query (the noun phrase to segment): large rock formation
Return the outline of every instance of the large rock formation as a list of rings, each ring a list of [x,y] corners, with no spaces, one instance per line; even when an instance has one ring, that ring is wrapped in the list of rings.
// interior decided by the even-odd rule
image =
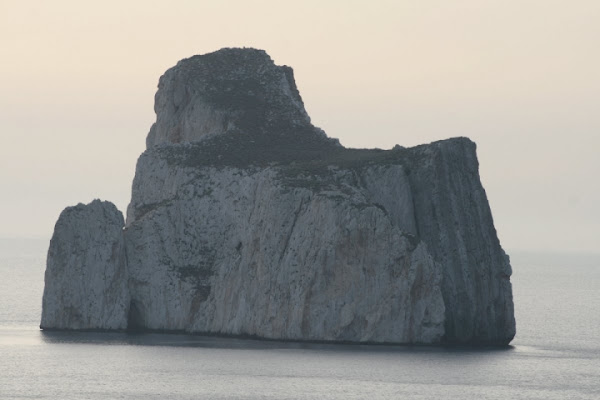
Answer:
[[[474,143],[462,137],[407,149],[398,146],[389,151],[346,149],[310,123],[289,67],[276,66],[264,51],[249,49],[225,49],[181,61],[161,77],[155,105],[157,119],[147,138],[147,148],[138,161],[125,230],[113,205],[99,202],[67,209],[57,223],[48,258],[42,327],[66,329],[130,329],[244,335],[276,339],[411,343],[450,343],[507,344],[515,333],[509,261],[499,244],[484,190],[480,182]]]

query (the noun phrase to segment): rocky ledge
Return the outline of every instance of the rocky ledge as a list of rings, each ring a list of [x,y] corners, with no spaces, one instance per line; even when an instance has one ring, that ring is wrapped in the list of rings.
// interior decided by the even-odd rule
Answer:
[[[499,244],[485,192],[479,178],[475,144],[466,138],[456,138],[411,148],[396,147],[391,150],[346,149],[311,124],[289,67],[276,65],[264,51],[249,49],[223,49],[213,53],[182,60],[161,77],[155,103],[157,118],[147,137],[147,149],[138,160],[126,224],[112,203],[98,201],[65,209],[58,220],[48,254],[41,328],[46,329],[156,330],[231,335],[248,335],[268,339],[431,344],[508,344],[515,333],[509,258]]]

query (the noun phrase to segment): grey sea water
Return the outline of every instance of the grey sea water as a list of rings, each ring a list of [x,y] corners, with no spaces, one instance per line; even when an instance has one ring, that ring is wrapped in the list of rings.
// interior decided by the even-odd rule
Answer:
[[[85,333],[46,333],[39,330],[45,254],[49,242],[41,240],[0,240],[0,399],[366,399],[600,399],[600,256],[512,253],[513,279],[518,333],[511,347],[503,349],[440,348],[428,347],[326,345],[270,342],[181,335]]]

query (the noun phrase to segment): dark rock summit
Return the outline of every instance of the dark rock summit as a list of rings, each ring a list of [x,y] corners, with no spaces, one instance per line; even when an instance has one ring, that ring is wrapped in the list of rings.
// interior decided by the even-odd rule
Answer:
[[[304,108],[304,104],[296,87],[292,69],[286,66],[276,66],[265,51],[252,49],[223,49],[216,52],[183,60],[169,70],[160,78],[158,91],[155,97],[155,111],[158,119],[151,129],[147,139],[148,148],[158,144],[167,143],[193,142],[208,136],[235,132],[245,136],[296,134],[298,130],[311,130],[310,119]]]
[[[158,117],[147,138],[147,149],[138,160],[125,227],[113,204],[97,202],[66,209],[58,220],[48,257],[42,319],[43,329],[135,329],[253,336],[272,339],[399,343],[439,343],[508,344],[515,334],[509,260],[498,241],[487,199],[479,178],[475,144],[466,138],[456,138],[411,148],[397,146],[390,150],[346,149],[311,124],[289,67],[276,65],[264,51],[249,49],[225,49],[181,61],[161,77],[154,105]]]

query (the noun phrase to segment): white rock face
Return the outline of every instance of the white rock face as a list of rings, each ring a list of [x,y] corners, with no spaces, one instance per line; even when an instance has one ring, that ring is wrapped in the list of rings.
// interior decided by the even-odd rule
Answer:
[[[147,137],[148,148],[138,160],[125,229],[113,206],[93,204],[66,209],[57,224],[48,259],[42,327],[70,329],[130,329],[244,335],[275,339],[367,342],[508,344],[515,332],[509,261],[497,238],[485,192],[480,182],[474,142],[462,137],[407,149],[399,147],[387,151],[346,149],[310,124],[289,67],[276,67],[266,53],[251,49],[227,49],[181,61],[161,78],[156,99],[157,120]]]
[[[441,290],[441,269],[428,252],[424,243],[415,244],[413,239],[395,225],[383,209],[367,202],[365,188],[357,187],[346,193],[332,187],[320,193],[306,188],[285,186],[274,167],[252,172],[235,169],[207,169],[201,176],[196,169],[165,168],[161,173],[155,169],[160,162],[147,152],[138,162],[138,173],[136,179],[126,235],[129,265],[132,276],[131,296],[135,304],[135,323],[148,329],[254,335],[269,338],[286,339],[437,343],[443,335],[444,307]],[[147,180],[154,182],[159,175],[162,182],[169,182],[178,188],[176,192],[164,189],[165,198],[158,198]],[[334,171],[335,184],[342,188],[351,178],[346,171]],[[147,211],[137,218],[132,214],[139,209]],[[405,179],[401,168],[392,168]]]
[[[41,327],[45,329],[125,329],[127,325],[127,315],[130,303],[128,287],[128,279],[122,231],[123,216],[112,203],[96,200],[87,205],[80,204],[66,209],[62,212],[57,222],[48,253],[43,304]]]

